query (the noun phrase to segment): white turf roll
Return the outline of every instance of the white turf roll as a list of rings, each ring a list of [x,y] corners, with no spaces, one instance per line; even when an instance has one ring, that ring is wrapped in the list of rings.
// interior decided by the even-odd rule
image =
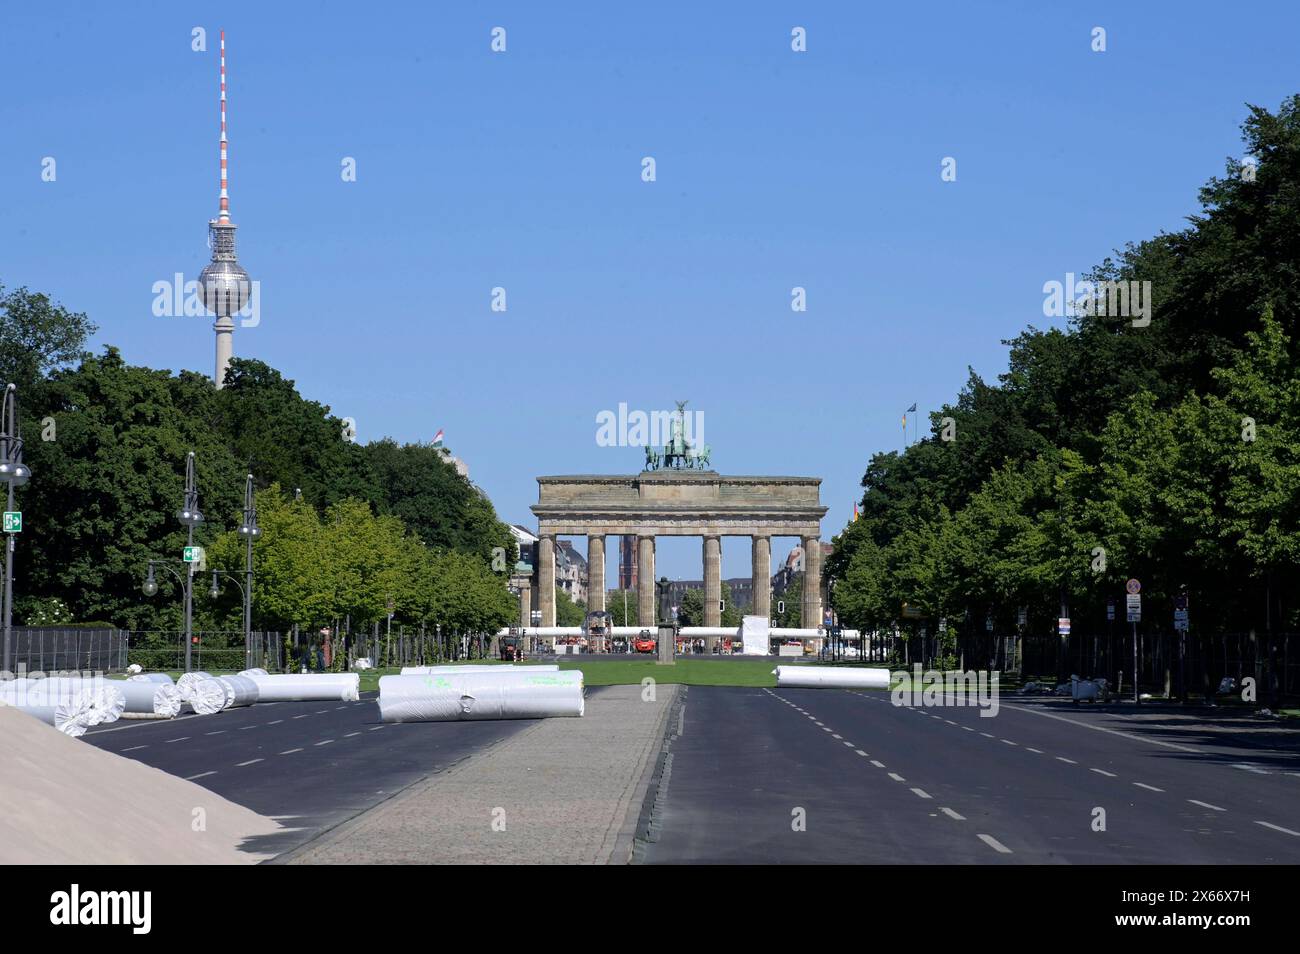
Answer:
[[[169,674],[160,672],[144,673],[129,676],[127,681],[146,682],[152,682],[170,684],[174,684],[174,681]]]
[[[226,703],[226,708],[253,705],[259,701],[260,695],[257,684],[251,678],[240,676],[221,676],[216,680],[225,686],[227,698]]]
[[[176,682],[176,684],[184,701],[189,702],[191,693],[194,691],[194,687],[203,681],[213,679],[212,675],[203,671],[195,671],[182,674]]]
[[[522,664],[518,665],[505,663],[498,665],[455,665],[413,666],[403,667],[400,674],[404,676],[411,675],[426,675],[432,673],[461,673],[515,671],[523,670],[535,672],[550,672],[559,671],[558,665],[550,664],[542,664],[534,665]]]
[[[530,673],[523,667],[512,672],[432,673],[424,675],[386,676],[379,680],[379,703],[381,720],[385,722],[456,721],[561,717],[581,717],[585,710],[583,673],[577,670]]]
[[[889,669],[806,665],[779,666],[774,670],[778,688],[845,688],[888,689],[890,681]]]
[[[13,704],[0,701],[0,706],[10,705],[28,715],[54,727],[59,731],[72,737],[79,737],[84,734],[89,724],[89,715],[91,702],[90,693],[86,692],[76,700],[48,706]]]
[[[357,701],[359,697],[359,673],[322,673],[318,674],[293,674],[254,676],[247,677],[257,684],[260,702],[301,701]]]
[[[182,691],[188,693],[185,701],[196,714],[203,715],[210,715],[225,709],[227,696],[225,685],[213,677],[192,683]]]
[[[269,674],[264,668],[252,668],[240,672],[238,675],[244,677],[265,676]]]
[[[101,677],[84,679],[65,677],[54,677],[39,679],[23,678],[0,684],[0,697],[12,704],[44,708],[71,704],[80,707],[84,702],[86,725],[90,726],[117,721],[125,708],[124,682],[106,680]]]

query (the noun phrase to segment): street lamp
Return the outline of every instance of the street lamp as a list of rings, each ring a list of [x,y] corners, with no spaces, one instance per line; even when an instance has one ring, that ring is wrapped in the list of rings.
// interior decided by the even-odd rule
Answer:
[[[155,566],[160,566],[176,577],[182,587],[184,603],[187,609],[192,605],[192,564],[186,564],[187,572],[184,576],[169,563],[181,561],[151,560],[148,563],[147,576],[141,587],[143,593],[147,596],[151,597],[157,594],[159,587],[155,577]],[[192,642],[187,626],[186,641],[186,670],[189,671],[189,662]]]
[[[16,487],[24,485],[32,474],[22,460],[23,443],[18,429],[16,402],[16,385],[11,383],[6,386],[0,411],[0,479],[7,483],[5,580],[3,594],[3,671],[11,672],[12,654],[12,584],[16,534],[21,528],[20,517],[17,526],[9,526],[9,514],[15,510],[14,492]]]
[[[194,529],[205,520],[199,509],[195,475],[195,455],[193,451],[187,453],[183,504],[176,517],[187,529],[187,546],[192,548],[194,541]],[[188,567],[189,584],[185,586],[185,668],[187,673],[192,670],[192,621],[193,617],[192,580],[195,564],[191,562]]]
[[[244,622],[246,667],[251,667],[251,605],[253,581],[253,541],[261,536],[262,531],[257,522],[253,476],[250,472],[246,477],[245,499],[242,522],[238,531],[246,542],[246,559],[245,578],[246,586],[242,588],[244,597]]]

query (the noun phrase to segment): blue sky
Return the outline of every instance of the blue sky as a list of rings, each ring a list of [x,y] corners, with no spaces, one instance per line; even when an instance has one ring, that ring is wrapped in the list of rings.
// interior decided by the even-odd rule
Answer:
[[[133,364],[212,371],[211,319],[154,317],[152,283],[201,270],[217,196],[217,30],[227,30],[231,201],[242,263],[262,284],[261,325],[235,332],[235,354],[262,358],[357,426],[359,439],[429,440],[439,428],[508,521],[531,524],[537,474],[638,471],[642,452],[596,445],[596,414],[619,407],[663,409],[684,398],[700,412],[720,472],[821,475],[827,540],[847,521],[870,453],[901,445],[900,413],[913,402],[930,411],[955,395],[970,367],[990,378],[1005,368],[1004,340],[1042,317],[1043,282],[1086,270],[1126,242],[1182,226],[1201,183],[1237,154],[1246,102],[1272,107],[1300,87],[1295,72],[1296,3],[957,3],[351,4],[229,3],[5,5],[0,26],[0,282],[42,290],[100,324],[95,346],[117,344]],[[658,568],[672,577],[699,577],[699,540],[664,542]],[[748,541],[725,542],[724,576],[748,574]],[[207,28],[208,52],[191,51],[192,27]],[[507,312],[490,311],[491,288],[506,288]],[[792,287],[807,289],[807,312],[791,312]],[[1107,29],[1107,52],[1090,50],[1092,27]],[[807,29],[807,53],[790,50],[793,27]],[[506,53],[489,50],[494,26],[506,28]],[[641,181],[642,157],[655,157],[657,182]],[[955,157],[957,181],[941,182],[940,162]],[[341,180],[342,158],[356,159],[357,182]],[[57,180],[40,179],[45,156],[56,158]]]

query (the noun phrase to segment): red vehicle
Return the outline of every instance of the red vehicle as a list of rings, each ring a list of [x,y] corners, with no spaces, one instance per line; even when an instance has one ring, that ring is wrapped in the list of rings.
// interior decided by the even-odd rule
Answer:
[[[633,651],[637,653],[647,653],[654,654],[657,650],[657,641],[651,636],[648,631],[643,631],[633,642]]]

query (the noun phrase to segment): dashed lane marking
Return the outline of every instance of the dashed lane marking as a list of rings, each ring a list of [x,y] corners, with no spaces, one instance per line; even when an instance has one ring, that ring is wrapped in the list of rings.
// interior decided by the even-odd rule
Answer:
[[[277,753],[280,755],[284,755],[293,754],[304,750],[300,747],[299,748],[295,748]]]
[[[317,742],[313,745],[318,746],[322,746],[326,744],[329,744],[335,741],[334,739],[328,739]]]
[[[931,799],[931,796],[923,790],[914,786],[911,791],[919,797],[923,799]]]
[[[1075,761],[1064,757],[1057,756],[1057,760],[1064,762],[1068,764],[1079,764]]]
[[[1137,787],[1140,787],[1155,792],[1163,793],[1166,790],[1145,783],[1137,782],[1132,783]]]
[[[1296,837],[1300,837],[1300,832],[1296,831],[1264,821],[1257,820],[1256,824],[1260,825],[1267,828]]]
[[[940,811],[952,819],[960,821],[964,821],[966,818],[950,808],[945,807],[941,807]]]
[[[1222,812],[1227,810],[1226,809],[1195,799],[1186,799],[1190,803],[1211,810]]]
[[[1115,774],[1101,769],[1095,768],[1091,768],[1090,771],[1108,777],[1113,778],[1117,777]]]
[[[123,752],[129,752],[148,747],[146,743],[141,745],[134,746],[121,750]]]
[[[873,766],[881,769],[885,768],[884,764],[876,760],[871,760],[870,762]]]
[[[254,764],[263,761],[264,759],[259,757],[239,763],[238,762],[236,767],[242,767]]]
[[[984,842],[995,850],[1000,853],[1012,853],[1010,849],[1001,844],[997,839],[990,835],[986,834],[978,834],[979,839]]]
[[[901,782],[907,781],[900,775],[896,773],[891,772],[887,773],[890,778],[896,781]]]
[[[185,781],[186,780],[197,780],[197,779],[216,774],[216,771],[209,771],[186,777]]]
[[[175,739],[167,740],[165,744],[182,741],[188,740],[192,737],[179,737]]]

